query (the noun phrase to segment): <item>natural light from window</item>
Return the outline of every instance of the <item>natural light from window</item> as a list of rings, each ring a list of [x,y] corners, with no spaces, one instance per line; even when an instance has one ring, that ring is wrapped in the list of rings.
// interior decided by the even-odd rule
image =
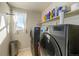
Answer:
[[[2,16],[0,18],[0,45],[6,37],[7,35],[7,33],[5,21],[5,18],[6,17]]]
[[[25,25],[26,15],[25,13],[15,13],[14,18],[15,26],[16,30],[24,30]]]
[[[1,30],[4,26],[5,28],[5,20],[4,16],[1,16],[0,28]]]

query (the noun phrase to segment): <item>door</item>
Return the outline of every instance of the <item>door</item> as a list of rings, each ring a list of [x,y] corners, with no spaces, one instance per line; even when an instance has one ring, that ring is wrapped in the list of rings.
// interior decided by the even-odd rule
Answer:
[[[61,56],[62,54],[60,47],[58,43],[54,37],[48,33],[43,33],[42,37],[40,41],[40,53],[41,55],[50,56]]]

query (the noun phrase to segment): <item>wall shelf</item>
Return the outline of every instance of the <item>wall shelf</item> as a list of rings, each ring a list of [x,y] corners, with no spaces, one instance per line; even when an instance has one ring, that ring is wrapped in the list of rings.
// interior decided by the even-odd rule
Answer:
[[[72,11],[65,14],[65,18],[74,16],[79,15],[79,10],[75,10],[77,11]]]
[[[59,18],[59,16],[55,17],[57,18],[44,22],[41,22],[40,24],[49,22],[58,20]]]
[[[66,13],[64,16],[64,18],[66,18],[74,16],[79,15],[79,10],[74,10],[76,11],[71,11]],[[57,15],[56,20],[53,19],[46,22],[42,22],[39,24],[47,23],[53,21],[59,20],[61,18],[58,16]]]

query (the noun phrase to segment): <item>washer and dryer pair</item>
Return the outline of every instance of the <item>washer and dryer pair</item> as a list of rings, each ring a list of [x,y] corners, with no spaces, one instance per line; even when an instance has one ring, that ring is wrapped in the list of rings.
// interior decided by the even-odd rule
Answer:
[[[38,56],[78,56],[79,54],[79,25],[65,24],[61,25],[54,25],[56,26],[52,25],[45,26],[39,27],[34,27],[33,31],[32,29],[33,34],[30,36],[32,37],[31,42],[31,46],[33,53],[33,55]]]
[[[41,29],[40,44],[40,55],[49,56],[75,56],[79,55],[79,25],[64,24],[62,25],[54,25],[56,26],[50,25],[46,27],[47,26],[42,26]]]

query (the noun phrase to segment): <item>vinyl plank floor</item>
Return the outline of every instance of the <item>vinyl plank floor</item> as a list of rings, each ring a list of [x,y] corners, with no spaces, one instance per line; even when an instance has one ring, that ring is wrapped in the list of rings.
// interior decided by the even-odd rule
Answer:
[[[32,56],[31,50],[29,49],[27,49],[23,50],[25,49],[19,51],[17,56]]]

